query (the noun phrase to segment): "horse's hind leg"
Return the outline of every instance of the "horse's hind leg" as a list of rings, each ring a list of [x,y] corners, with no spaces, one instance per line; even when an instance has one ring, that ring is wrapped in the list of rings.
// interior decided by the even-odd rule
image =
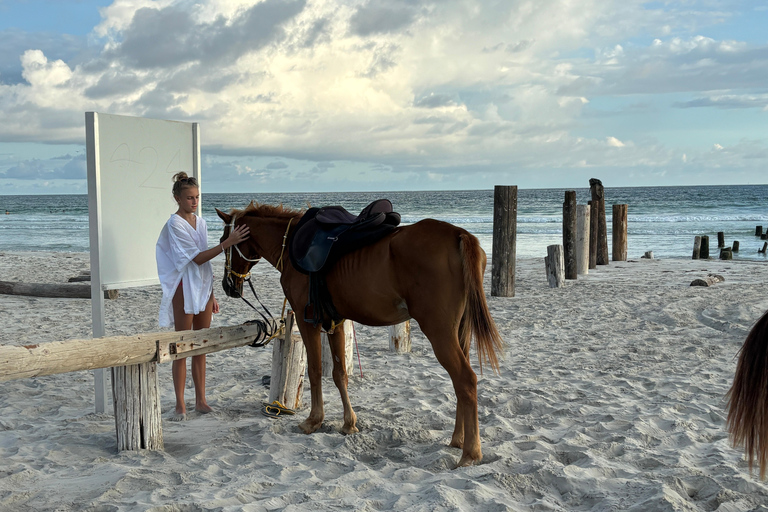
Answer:
[[[348,375],[346,369],[346,354],[344,325],[336,329],[333,334],[329,334],[328,336],[333,362],[333,379],[335,384],[339,391],[343,406],[344,424],[342,431],[345,434],[350,434],[358,432],[356,425],[356,415],[352,408],[347,389],[348,381]]]
[[[482,454],[479,433],[479,427],[477,401],[477,378],[469,363],[469,361],[460,345],[457,332],[452,328],[436,319],[431,321],[417,319],[422,330],[430,341],[436,356],[441,365],[447,370],[452,381],[457,398],[457,407],[456,424],[450,445],[462,447],[462,456],[457,466],[466,466],[478,462],[482,459]]]
[[[465,414],[463,401],[457,400],[456,417],[454,430],[451,441],[449,445],[453,447],[462,448],[464,443],[464,416]],[[462,317],[459,333],[459,341],[465,358],[469,362],[470,339],[469,340],[470,333],[464,329],[463,329],[466,318]],[[462,339],[463,336],[467,339]]]
[[[311,408],[309,416],[306,420],[299,424],[299,428],[306,434],[312,433],[319,429],[323,422],[324,418],[324,411],[322,387],[322,372],[320,330],[306,322],[299,321],[299,328],[307,354],[308,368],[308,374],[310,383],[311,397]]]

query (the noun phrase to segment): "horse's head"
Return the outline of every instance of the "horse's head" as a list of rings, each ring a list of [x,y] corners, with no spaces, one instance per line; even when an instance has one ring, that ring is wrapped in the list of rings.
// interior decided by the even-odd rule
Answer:
[[[225,273],[222,282],[222,286],[227,296],[237,298],[242,297],[242,289],[244,281],[250,278],[250,270],[261,257],[256,247],[252,237],[238,244],[225,249]],[[230,215],[216,209],[217,214],[225,223],[224,232],[219,242],[225,241],[235,227],[245,222],[244,217],[236,212]]]

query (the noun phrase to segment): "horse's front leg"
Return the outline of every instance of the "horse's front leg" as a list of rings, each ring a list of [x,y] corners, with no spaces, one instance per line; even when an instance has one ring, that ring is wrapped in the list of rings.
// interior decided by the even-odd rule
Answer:
[[[333,334],[329,334],[328,337],[333,363],[333,371],[332,373],[334,382],[339,391],[343,406],[344,424],[342,430],[343,434],[350,434],[358,432],[356,425],[356,415],[352,408],[347,389],[348,383],[348,375],[346,369],[346,345],[345,340],[344,323],[339,328],[335,329]]]
[[[308,370],[311,394],[311,408],[309,416],[306,420],[299,424],[299,428],[306,434],[312,433],[319,429],[323,422],[324,418],[324,412],[322,386],[322,370],[320,329],[306,322],[299,320],[299,330],[307,352]]]

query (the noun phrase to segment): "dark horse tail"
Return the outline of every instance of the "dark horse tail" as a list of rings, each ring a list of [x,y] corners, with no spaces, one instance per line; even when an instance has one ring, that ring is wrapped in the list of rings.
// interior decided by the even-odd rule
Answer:
[[[760,469],[760,479],[764,478],[768,464],[768,312],[766,312],[751,329],[741,349],[733,383],[726,396],[728,409],[727,426],[734,448],[743,445],[751,472],[755,458]]]
[[[469,346],[473,333],[475,337],[481,373],[484,359],[498,374],[499,368],[497,353],[503,351],[503,341],[490,314],[483,289],[483,276],[486,263],[486,258],[477,238],[467,232],[460,234],[460,242],[465,288],[467,292],[467,301],[461,320],[459,328],[459,340],[466,355],[469,351]]]

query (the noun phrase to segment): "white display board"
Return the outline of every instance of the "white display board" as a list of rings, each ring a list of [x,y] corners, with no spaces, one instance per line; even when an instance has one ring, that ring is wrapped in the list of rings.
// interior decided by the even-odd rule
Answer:
[[[173,175],[182,170],[200,181],[199,150],[199,130],[197,124],[87,112],[86,117],[90,235],[91,256],[96,255],[102,290],[117,289],[158,283],[154,247],[163,225],[177,208],[171,193]]]
[[[156,241],[164,224],[177,208],[172,195],[172,176],[181,170],[201,182],[200,161],[200,133],[199,124],[85,112],[88,190],[93,338],[105,337],[104,306],[104,290],[122,289],[159,283],[155,255]],[[105,412],[108,393],[105,371],[94,370],[96,413]]]

